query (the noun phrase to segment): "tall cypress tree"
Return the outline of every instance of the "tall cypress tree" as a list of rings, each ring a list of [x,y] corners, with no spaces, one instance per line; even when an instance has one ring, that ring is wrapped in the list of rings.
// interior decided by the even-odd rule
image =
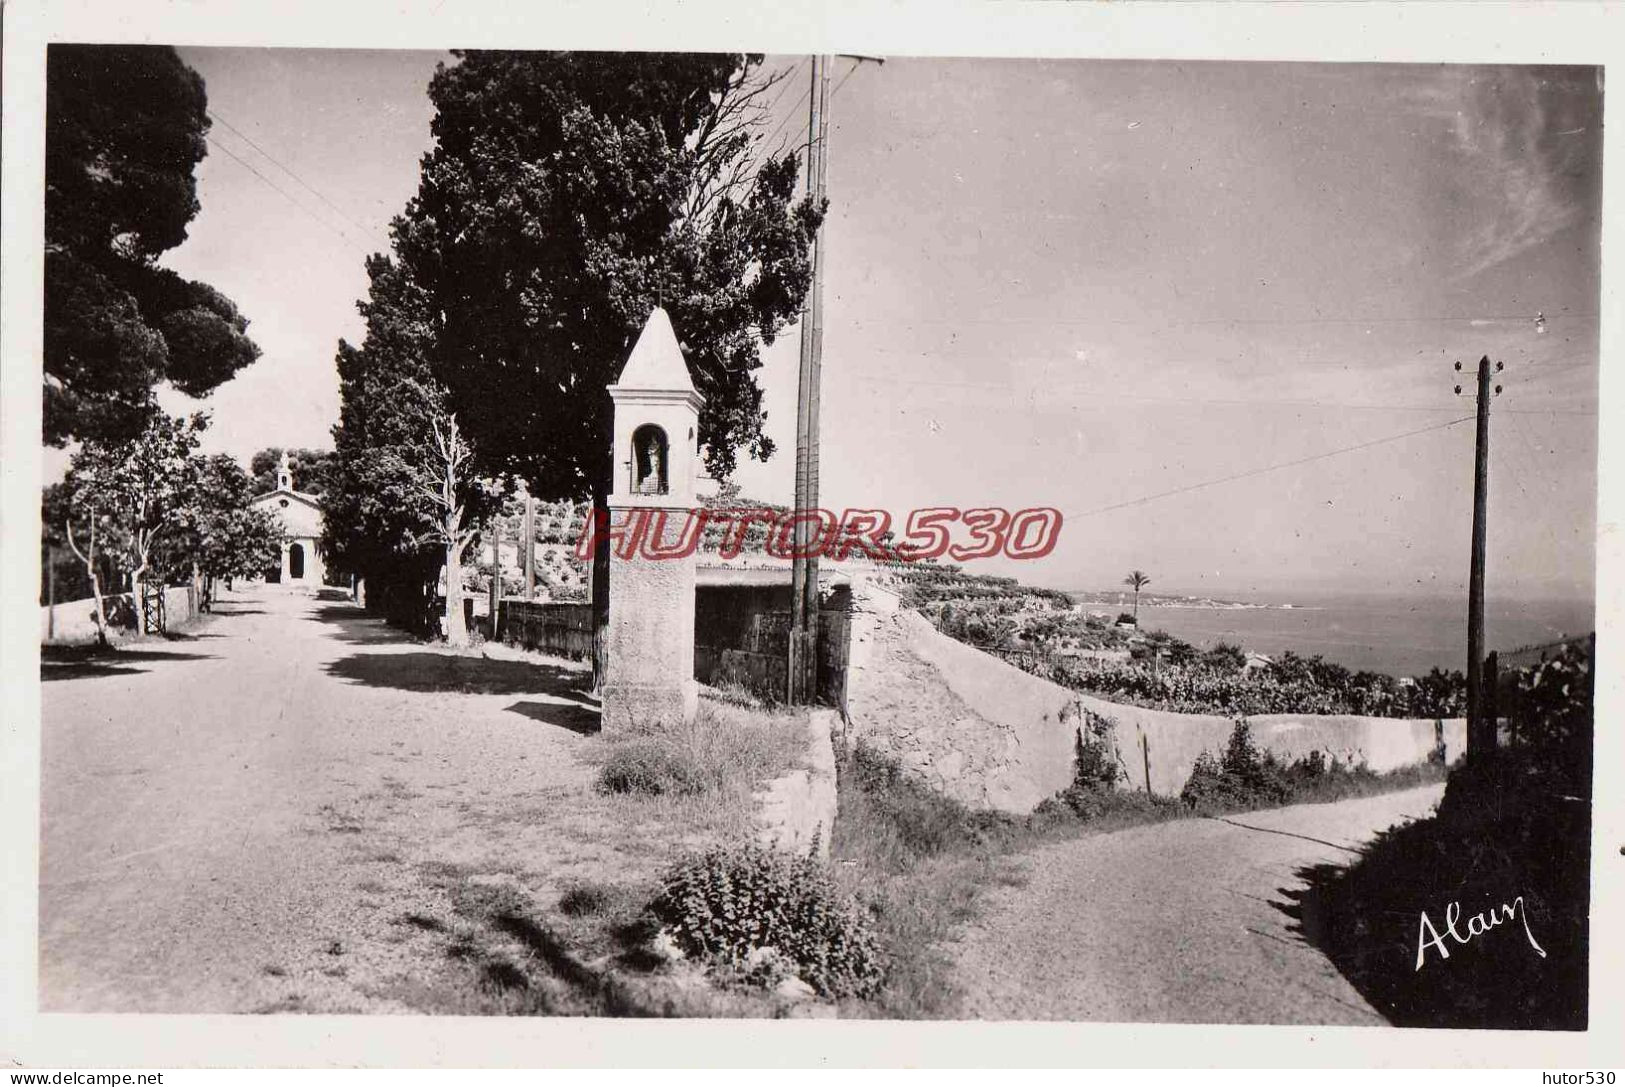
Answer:
[[[695,385],[705,398],[698,436],[714,476],[730,475],[739,449],[764,460],[772,453],[756,374],[761,353],[798,313],[811,281],[810,247],[825,210],[797,197],[798,153],[764,146],[765,92],[774,84],[755,55],[470,52],[438,70],[430,86],[435,144],[423,162],[419,192],[393,226],[394,247],[404,270],[423,295],[432,342],[428,356],[489,473],[521,477],[539,499],[590,499],[602,510],[612,485],[610,385],[653,306],[664,306],[678,331]],[[594,595],[601,630],[608,613],[608,552],[602,546],[594,562]]]

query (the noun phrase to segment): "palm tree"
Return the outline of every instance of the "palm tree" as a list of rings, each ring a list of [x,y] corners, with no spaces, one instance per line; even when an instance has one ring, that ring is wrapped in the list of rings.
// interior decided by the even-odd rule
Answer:
[[[1135,594],[1133,614],[1136,628],[1138,624],[1138,609],[1140,590],[1150,583],[1150,577],[1142,571],[1134,570],[1124,580],[1124,584],[1131,586]]]

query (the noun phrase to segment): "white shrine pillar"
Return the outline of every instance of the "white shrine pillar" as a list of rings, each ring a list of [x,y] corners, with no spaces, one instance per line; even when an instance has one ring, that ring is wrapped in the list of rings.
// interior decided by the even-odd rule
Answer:
[[[697,707],[698,685],[694,677],[696,554],[649,558],[641,546],[629,557],[619,545],[628,531],[651,533],[663,524],[660,542],[678,542],[697,506],[698,413],[704,401],[692,381],[668,315],[658,307],[650,315],[616,384],[608,387],[613,403],[614,480],[609,505],[612,539],[606,673],[602,691],[603,727],[608,730],[691,721]]]

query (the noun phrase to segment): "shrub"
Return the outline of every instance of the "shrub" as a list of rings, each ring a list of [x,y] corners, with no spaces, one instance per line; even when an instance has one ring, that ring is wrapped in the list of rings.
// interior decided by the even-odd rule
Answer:
[[[1190,775],[1179,797],[1189,808],[1207,811],[1226,810],[1246,806],[1247,799],[1237,778],[1225,773],[1218,759],[1209,752],[1203,752],[1197,758]]]
[[[1258,749],[1252,739],[1250,727],[1245,720],[1236,720],[1225,751],[1218,760],[1206,753],[1199,756],[1180,797],[1191,807],[1209,808],[1270,806],[1286,802],[1294,790],[1287,770],[1272,753]],[[1324,773],[1324,759],[1322,755],[1319,766]]]
[[[1114,720],[1081,708],[1083,722],[1075,732],[1073,782],[1052,800],[1079,818],[1086,820],[1098,817],[1111,807],[1110,800],[1124,774],[1117,760]],[[1038,811],[1039,816],[1047,816],[1049,811]]]
[[[1234,673],[1244,668],[1246,664],[1246,655],[1243,649],[1236,644],[1220,641],[1201,655],[1202,663],[1207,667],[1215,670]]]
[[[1206,811],[1242,810],[1305,802],[1323,802],[1438,781],[1443,767],[1426,765],[1403,767],[1379,776],[1363,762],[1346,762],[1317,749],[1288,763],[1254,744],[1247,721],[1237,720],[1223,755],[1204,753],[1197,758],[1180,798],[1191,808]]]
[[[1116,722],[1110,718],[1083,708],[1082,715],[1084,722],[1076,731],[1074,758],[1074,786],[1098,790],[1115,788],[1125,775],[1118,761],[1115,738]]]
[[[615,902],[617,895],[616,889],[605,884],[589,881],[573,883],[567,886],[560,898],[558,910],[568,916],[594,916],[606,912]]]
[[[885,961],[876,938],[855,902],[839,891],[820,860],[752,844],[739,847],[720,847],[682,859],[665,874],[661,892],[651,908],[683,950],[729,972],[749,974],[754,950],[771,948],[794,962],[797,974],[821,994],[832,997],[865,996],[874,992],[885,978]]]
[[[1073,781],[1065,790],[1039,804],[1032,814],[1031,824],[1040,828],[1070,821],[1088,822],[1114,817],[1129,824],[1165,818],[1178,812],[1177,801],[1119,788],[1119,784],[1127,777],[1119,758],[1115,737],[1116,723],[1110,718],[1085,709],[1081,711],[1084,720],[1075,737]]]
[[[695,795],[707,791],[707,774],[689,749],[677,744],[632,741],[612,751],[599,776],[599,787],[606,792],[651,795]]]

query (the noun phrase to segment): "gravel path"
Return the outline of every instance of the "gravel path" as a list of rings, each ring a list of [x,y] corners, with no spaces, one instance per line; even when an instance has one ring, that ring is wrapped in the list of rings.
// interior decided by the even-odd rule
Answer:
[[[1289,913],[1304,885],[1297,870],[1322,863],[1346,864],[1379,829],[1429,814],[1443,794],[1441,785],[1368,798],[1239,814],[1221,819],[1184,820],[1076,840],[1033,853],[1024,885],[993,891],[979,920],[967,927],[953,950],[967,1018],[1147,1022],[1382,1025],[1386,1022],[1299,933]]]
[[[606,835],[582,749],[597,715],[580,670],[446,653],[406,640],[348,604],[323,602],[271,586],[225,595],[215,618],[184,637],[129,648],[110,658],[43,665],[40,995],[43,1011],[229,1012],[254,1010],[409,1011],[410,984],[428,955],[417,918],[445,911],[425,873],[438,864],[517,881],[531,894],[546,895],[578,869],[613,869],[641,858],[619,856],[628,835]]]

